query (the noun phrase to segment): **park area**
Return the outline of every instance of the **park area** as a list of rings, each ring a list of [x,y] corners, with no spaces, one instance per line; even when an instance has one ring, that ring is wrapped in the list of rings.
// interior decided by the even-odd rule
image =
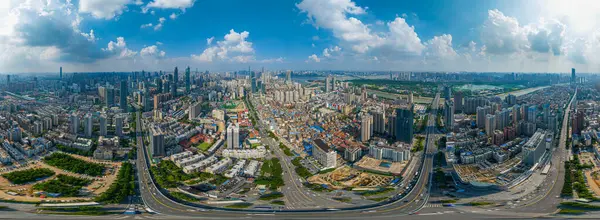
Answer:
[[[115,180],[122,163],[114,162],[98,162],[86,157],[60,153],[55,153],[43,159],[27,165],[16,170],[0,173],[0,200],[9,200],[25,202],[78,201],[91,201],[97,196],[107,191]]]
[[[347,166],[342,166],[333,171],[312,176],[308,180],[310,184],[327,185],[331,189],[343,189],[349,187],[372,188],[376,188],[387,185],[392,181],[393,177],[391,176],[381,175],[370,173],[360,171]]]

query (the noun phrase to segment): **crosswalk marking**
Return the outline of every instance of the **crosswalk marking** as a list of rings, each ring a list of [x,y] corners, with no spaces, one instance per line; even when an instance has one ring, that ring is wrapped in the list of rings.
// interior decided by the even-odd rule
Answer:
[[[427,204],[423,207],[428,208],[436,208],[443,207],[442,204],[436,203],[438,204],[427,203],[429,204]]]

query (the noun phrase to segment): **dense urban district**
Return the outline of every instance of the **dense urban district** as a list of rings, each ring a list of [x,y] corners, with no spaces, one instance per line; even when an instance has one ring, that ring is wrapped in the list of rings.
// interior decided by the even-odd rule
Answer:
[[[173,71],[113,73],[62,73],[32,75],[20,74],[4,75],[0,86],[0,212],[10,218],[12,213],[30,213],[19,217],[54,218],[84,215],[136,216],[142,218],[200,217],[227,218],[252,217],[277,219],[399,217],[471,214],[468,218],[480,219],[485,215],[523,218],[546,217],[600,217],[600,86],[597,75],[577,74],[575,68],[568,74],[500,73],[288,71],[246,70],[231,72],[193,71],[188,67],[181,71],[176,66]]]

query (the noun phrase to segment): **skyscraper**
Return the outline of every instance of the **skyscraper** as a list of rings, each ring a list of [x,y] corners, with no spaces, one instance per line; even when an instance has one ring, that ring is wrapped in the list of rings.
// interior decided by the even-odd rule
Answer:
[[[291,78],[292,72],[293,71],[289,70],[286,72],[286,81],[287,83],[291,83],[292,82]]]
[[[537,112],[537,106],[533,105],[531,107],[530,105],[528,109],[527,110],[527,121],[535,123],[536,122]]]
[[[177,88],[176,77],[170,77],[171,79],[171,87],[170,85],[171,94],[173,98],[177,97]],[[175,74],[177,71],[177,67],[175,70]]]
[[[327,76],[325,84],[325,92],[330,92],[331,90],[331,77],[329,76]]]
[[[123,136],[123,127],[124,121],[123,116],[119,115],[116,115],[115,118],[115,135],[120,137]]]
[[[59,76],[62,81],[63,76],[62,71],[62,67],[60,67],[60,71]]]
[[[231,149],[235,149],[239,148],[239,129],[238,125],[230,124],[227,128],[227,148]]]
[[[451,131],[453,130],[454,120],[454,113],[455,109],[454,108],[454,104],[450,99],[446,99],[444,107],[444,114],[445,122],[445,126],[447,129],[447,130]]]
[[[197,102],[190,105],[188,112],[188,116],[189,120],[191,120],[197,117],[200,113],[202,103],[201,102]]]
[[[576,81],[576,70],[577,69],[573,68],[571,70],[571,83],[575,83]]]
[[[476,123],[478,128],[485,128],[486,120],[486,116],[491,113],[491,107],[489,106],[485,106],[483,107],[477,107],[476,114]]]
[[[408,106],[410,107],[404,108],[400,108],[396,109],[396,139],[397,141],[401,141],[407,143],[412,143],[413,137],[413,125],[414,121],[413,117],[413,105]]]
[[[107,128],[106,119],[106,115],[100,115],[99,120],[99,136],[106,136],[107,134]]]
[[[373,127],[374,133],[380,134],[384,134],[385,132],[385,115],[383,112],[379,111],[374,111],[373,113],[372,111],[373,119]]]
[[[79,130],[79,119],[78,115],[74,114],[72,114],[69,119],[70,123],[70,130],[72,134],[77,134]]]
[[[86,116],[85,114],[84,121],[85,125],[84,130],[85,136],[89,138],[90,137],[92,137],[93,125],[93,118],[91,114],[87,114]]]
[[[185,81],[186,93],[190,93],[191,89],[190,69],[189,65],[186,69],[185,76]]]
[[[463,93],[460,91],[459,91],[454,94],[454,103],[455,113],[463,110]],[[412,96],[412,93],[411,94]]]
[[[150,129],[151,137],[151,141],[150,141],[152,157],[156,157],[165,156],[165,136],[161,129],[158,127],[153,127]]]
[[[452,97],[451,94],[451,86],[446,85],[445,87],[444,85],[444,97],[447,101],[448,100]]]
[[[487,114],[489,115],[486,115],[485,128],[486,135],[491,137],[496,129],[496,120],[495,115]]]
[[[368,142],[372,135],[371,130],[373,118],[371,115],[365,114],[367,115],[363,115],[361,121],[361,141],[365,143],[366,142]]]
[[[179,77],[178,73],[178,69],[179,68],[175,67],[173,77],[174,77],[173,80],[175,86],[177,87]]]
[[[114,95],[115,97],[114,90],[115,90],[112,86],[107,88],[106,87],[106,91],[105,100],[106,106],[110,108],[110,107],[114,106]]]
[[[157,92],[159,93],[163,93],[163,83],[162,79],[158,78],[157,79],[156,77],[155,82],[157,88]]]

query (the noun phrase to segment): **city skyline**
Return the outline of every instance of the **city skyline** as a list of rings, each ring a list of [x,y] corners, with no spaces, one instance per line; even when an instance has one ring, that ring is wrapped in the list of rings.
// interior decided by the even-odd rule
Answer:
[[[231,71],[248,67],[275,70],[292,69],[296,70],[423,71],[541,72],[567,72],[572,66],[580,72],[600,72],[599,61],[593,54],[600,49],[600,41],[595,37],[600,27],[592,18],[599,15],[596,11],[600,6],[592,1],[577,1],[573,4],[566,4],[559,1],[487,1],[475,5],[465,1],[429,1],[417,4],[406,1],[316,1],[312,0],[244,2],[231,1],[236,7],[216,2],[144,0],[119,0],[99,3],[95,0],[57,1],[32,0],[28,1],[11,0],[0,3],[0,50],[6,52],[0,59],[0,73],[54,72],[61,66],[68,72],[100,72],[150,70],[169,70],[176,66],[183,68],[187,66],[214,71]]]

